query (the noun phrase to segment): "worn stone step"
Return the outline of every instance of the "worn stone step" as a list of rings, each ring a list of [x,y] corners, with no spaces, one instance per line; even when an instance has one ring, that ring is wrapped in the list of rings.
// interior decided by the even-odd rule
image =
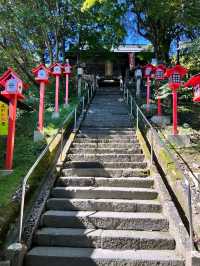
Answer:
[[[133,124],[130,122],[122,122],[124,123],[120,122],[119,124],[119,121],[113,122],[114,123],[103,121],[96,121],[95,118],[92,122],[91,120],[86,122],[85,120],[83,123],[83,125],[89,127],[95,127],[95,128],[99,126],[100,127],[113,127],[113,128],[120,125],[123,128],[129,127]]]
[[[75,140],[76,143],[116,143],[116,140],[111,138],[83,138],[77,137]],[[122,139],[119,141],[117,141],[121,144],[134,144],[134,143],[138,144],[138,140],[136,139],[133,138],[129,139]]]
[[[83,127],[85,126],[81,125],[80,131],[105,131],[116,133],[117,132],[121,133],[122,132],[135,132],[135,129],[131,127],[129,128],[122,128],[120,127],[112,128],[106,127],[108,128],[102,127],[104,128],[98,127],[97,129],[88,127]]]
[[[118,135],[127,135],[134,136],[136,135],[136,131],[133,129],[126,129],[128,128],[120,130],[116,129],[100,128],[97,129],[93,128],[94,129],[86,128],[81,128],[79,131],[79,133],[88,134],[106,134],[110,135],[109,134],[113,135],[117,134]]]
[[[89,134],[79,133],[77,134],[77,138],[81,138],[98,139],[106,139],[123,140],[137,140],[136,136],[125,135],[109,134],[101,134],[101,135],[97,133],[95,134],[96,133],[92,134],[94,133]]]
[[[107,199],[111,198],[114,199],[138,199],[149,200],[156,199],[158,196],[158,192],[151,188],[138,188],[116,187],[92,187],[94,186],[87,187],[83,187],[73,186],[65,187],[61,186],[63,187],[54,187],[51,192],[51,196],[57,198],[83,198],[100,199],[102,198]]]
[[[115,115],[105,116],[107,114],[100,116],[94,115],[90,115],[86,116],[86,117],[83,123],[85,124],[87,122],[89,123],[90,122],[94,123],[99,122],[105,124],[103,123],[108,123],[112,124],[117,123],[121,125],[121,123],[124,124],[126,123],[128,126],[130,123],[130,119],[128,115],[124,116]]]
[[[49,198],[46,205],[47,210],[53,210],[68,211],[72,210],[81,211],[100,211],[123,212],[160,212],[162,211],[162,207],[158,201],[156,200],[133,200],[115,199],[113,202],[113,199],[78,199],[58,198]]]
[[[80,153],[97,154],[95,153],[102,154],[136,154],[142,153],[142,149],[140,148],[134,148],[134,147],[129,149],[121,148],[98,148],[100,147],[94,148],[72,148],[74,147],[70,148],[70,153],[72,154],[76,153]]]
[[[65,176],[81,176],[85,177],[85,176],[104,177],[135,177],[144,177],[149,175],[150,173],[149,169],[133,169],[129,168],[127,169],[121,168],[117,169],[113,168],[105,168],[101,167],[103,168],[74,168],[62,169],[62,174]]]
[[[105,154],[97,154],[99,153],[94,154],[76,153],[72,154],[68,154],[66,158],[66,160],[73,160],[84,161],[88,161],[93,162],[91,161],[105,162],[103,161],[111,162],[115,161],[116,162],[140,162],[144,161],[145,157],[144,154]]]
[[[164,250],[171,250],[175,249],[175,242],[168,232],[153,232],[143,231],[121,230],[117,230],[87,229],[61,228],[43,228],[37,231],[34,238],[34,244],[42,246],[57,246],[80,247],[84,248],[84,247],[108,249],[134,249],[141,250],[139,249]]]
[[[147,162],[105,162],[107,161],[101,162],[102,163],[95,161],[97,162],[79,161],[71,161],[69,162],[65,162],[64,164],[64,168],[103,168],[101,167],[108,168],[130,168],[132,169],[139,168],[137,169],[142,168],[142,169],[147,168]]]
[[[167,220],[162,214],[158,213],[142,213],[118,212],[96,211],[98,212],[90,211],[54,211],[50,210],[45,212],[42,216],[41,221],[41,225],[47,227],[51,227],[60,228],[64,227],[77,228],[88,228],[112,230],[116,229],[121,230],[135,230],[158,231],[168,231],[169,227],[169,224]]]
[[[152,178],[144,178],[138,177],[122,178],[124,177],[118,178],[112,178],[96,177],[98,178],[92,177],[66,177],[62,176],[57,179],[56,185],[59,186],[94,186],[98,187],[98,186],[125,187],[148,188],[152,188],[154,184],[154,179]]]
[[[106,266],[110,265],[117,266],[158,266],[185,266],[184,259],[176,255],[175,251],[142,250],[134,251],[133,249],[127,250],[118,250],[83,248],[56,247],[35,247],[26,255],[25,262],[25,266],[67,266]]]
[[[109,143],[78,143],[75,141],[72,146],[74,148],[102,148],[106,149],[104,148],[110,149],[115,148],[126,149],[124,148],[129,149],[134,148],[139,149],[141,147],[139,143],[131,143],[133,144],[128,143],[130,144],[122,143],[123,144],[115,142]]]

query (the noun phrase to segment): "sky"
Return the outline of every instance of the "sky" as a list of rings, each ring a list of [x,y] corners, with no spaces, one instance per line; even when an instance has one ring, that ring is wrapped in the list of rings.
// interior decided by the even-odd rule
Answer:
[[[136,32],[136,28],[135,19],[133,13],[129,11],[126,15],[124,19],[124,22],[127,33],[127,37],[126,35],[124,42],[126,44],[149,44],[150,42],[141,36]]]

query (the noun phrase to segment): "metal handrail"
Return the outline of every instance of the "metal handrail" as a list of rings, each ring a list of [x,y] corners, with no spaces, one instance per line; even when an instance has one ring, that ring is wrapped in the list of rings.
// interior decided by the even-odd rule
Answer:
[[[20,214],[19,229],[18,242],[21,243],[22,241],[23,224],[24,216],[24,207],[25,203],[26,189],[27,183],[30,177],[35,169],[46,154],[48,152],[49,148],[52,143],[60,133],[61,135],[61,155],[62,157],[63,148],[64,136],[65,130],[63,130],[65,125],[67,122],[71,117],[74,113],[74,126],[73,130],[75,131],[76,130],[77,120],[77,109],[79,105],[84,103],[85,96],[83,96],[80,100],[78,104],[73,111],[70,112],[70,113],[64,121],[61,126],[48,144],[38,157],[34,164],[32,166],[27,173],[22,182],[22,194],[21,199]],[[88,105],[91,99],[90,94],[86,94],[87,97],[88,95]],[[91,96],[95,92],[93,91],[91,86]],[[90,87],[88,87],[88,92],[90,89]],[[83,107],[82,110],[83,111],[84,111]]]
[[[135,100],[133,100],[133,97],[131,91],[129,91],[129,89],[124,88],[124,94],[123,92],[124,98],[124,100],[128,102],[128,95],[130,95],[130,100],[135,104],[136,108],[136,125],[137,131],[139,128],[139,115],[140,113],[146,123],[150,128],[151,135],[150,142],[150,150],[151,160],[150,164],[152,167],[154,158],[153,156],[154,154],[153,135],[154,136],[160,140],[165,148],[168,152],[172,158],[174,158],[171,152],[164,142],[163,142],[158,133],[149,121],[145,115],[137,104]],[[192,251],[194,247],[193,236],[193,231],[194,233],[193,227],[192,208],[192,199],[191,194],[192,192],[189,178],[183,173],[184,179],[185,184],[187,189],[187,194],[188,214],[189,231],[190,247],[191,251]],[[177,162],[176,163],[179,167],[179,163]],[[125,98],[126,96],[127,94],[127,98]],[[183,171],[181,170],[180,170],[181,172]],[[131,105],[132,107],[132,102]]]

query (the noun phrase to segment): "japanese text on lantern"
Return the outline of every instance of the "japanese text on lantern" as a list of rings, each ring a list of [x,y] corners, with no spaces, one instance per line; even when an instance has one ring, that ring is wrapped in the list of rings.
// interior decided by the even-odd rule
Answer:
[[[8,133],[8,105],[0,101],[0,135],[2,136],[6,136]]]

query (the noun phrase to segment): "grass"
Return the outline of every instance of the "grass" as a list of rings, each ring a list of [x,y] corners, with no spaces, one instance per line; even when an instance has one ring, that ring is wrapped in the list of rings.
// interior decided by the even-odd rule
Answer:
[[[36,114],[35,112],[29,113],[23,113],[17,122],[14,157],[13,166],[14,170],[13,174],[8,176],[0,177],[0,207],[5,207],[9,202],[13,194],[16,190],[25,174],[34,162],[43,149],[49,139],[55,134],[67,115],[71,112],[77,102],[74,98],[70,105],[67,109],[62,108],[60,111],[60,118],[55,120],[51,120],[51,112],[49,107],[45,112],[46,120],[46,124],[44,129],[46,138],[43,142],[35,143],[33,141],[33,133],[35,128]],[[1,160],[1,165],[3,168],[3,160]]]
[[[15,192],[24,176],[35,161],[45,146],[51,139],[60,127],[67,116],[72,110],[78,102],[77,98],[74,91],[70,91],[70,95],[72,95],[69,102],[70,103],[68,107],[64,109],[63,105],[60,105],[60,118],[52,120],[51,116],[54,109],[54,90],[53,85],[50,89],[46,90],[45,100],[46,106],[45,105],[44,126],[45,137],[44,141],[36,143],[33,142],[34,131],[37,127],[38,113],[38,104],[39,100],[38,95],[39,91],[37,87],[31,90],[34,91],[35,90],[34,97],[29,97],[27,103],[32,105],[35,110],[31,112],[21,111],[18,110],[17,116],[15,144],[13,166],[14,171],[11,175],[2,177],[0,175],[0,208],[4,208],[11,202],[12,196]],[[5,152],[0,152],[0,169],[3,169],[5,160],[6,142],[6,138],[0,138],[0,150]],[[64,99],[64,91],[61,86],[60,93],[60,99]]]

